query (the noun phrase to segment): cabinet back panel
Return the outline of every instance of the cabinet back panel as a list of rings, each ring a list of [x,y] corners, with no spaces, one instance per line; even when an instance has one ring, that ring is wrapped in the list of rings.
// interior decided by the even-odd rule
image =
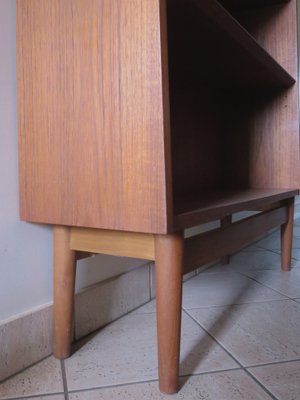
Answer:
[[[278,92],[234,93],[228,98],[226,117],[224,124],[224,179],[228,188],[300,188],[299,153],[299,130],[297,100],[297,85],[289,89]]]
[[[21,218],[29,221],[112,229],[159,233],[167,231],[167,211],[165,149],[164,124],[168,126],[168,121],[164,121],[163,109],[166,104],[163,98],[162,56],[160,22],[160,7],[163,2],[150,0],[132,0],[128,1],[110,0],[17,0],[18,26],[18,79],[19,103]]]
[[[220,95],[217,91],[200,86],[195,92],[191,91],[196,88],[190,88],[190,93],[183,89],[178,89],[178,94],[171,90],[170,103],[171,110],[172,154],[173,189],[175,198],[192,195],[197,193],[202,190],[214,189],[218,187],[222,184],[221,180],[222,168],[221,162],[222,148],[222,111],[219,99]],[[186,88],[190,87],[187,83]]]

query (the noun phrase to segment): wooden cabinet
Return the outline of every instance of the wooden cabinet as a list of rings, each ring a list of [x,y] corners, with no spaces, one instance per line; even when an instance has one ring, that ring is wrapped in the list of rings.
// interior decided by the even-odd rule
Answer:
[[[293,199],[300,186],[297,68],[297,46],[296,1],[259,0],[17,0],[17,17],[20,172],[20,212],[22,220],[55,225],[57,230],[56,247],[60,249],[56,258],[57,280],[67,279],[63,267],[74,263],[78,251],[140,256],[155,260],[159,269],[158,313],[168,313],[174,318],[179,315],[181,294],[177,277],[182,273],[182,262],[188,271],[211,259],[224,256],[276,225],[282,225],[283,268],[288,269],[290,262]],[[223,221],[222,229],[184,242],[183,229],[216,219]],[[162,391],[173,392],[177,389],[176,379],[167,375],[174,367],[160,364]],[[225,223],[233,213],[244,210],[264,211],[260,215],[237,224]],[[167,266],[173,251],[178,255],[173,269]],[[65,315],[55,316],[59,326],[66,320]],[[71,308],[73,291],[71,282],[68,303]],[[167,292],[170,296],[167,307],[162,305]],[[168,333],[167,321],[158,324]],[[173,283],[167,282],[170,272],[175,278]],[[170,352],[161,346],[166,358]],[[58,329],[57,338],[64,334]]]

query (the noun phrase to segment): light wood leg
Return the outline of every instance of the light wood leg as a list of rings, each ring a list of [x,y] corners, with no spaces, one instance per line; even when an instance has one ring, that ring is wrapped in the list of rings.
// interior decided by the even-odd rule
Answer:
[[[288,206],[288,220],[286,224],[281,225],[281,269],[284,271],[290,271],[291,267],[292,246],[293,234],[294,211],[294,198],[289,199]]]
[[[224,228],[232,224],[232,215],[227,215],[221,219],[221,228]],[[227,254],[221,258],[221,262],[226,265],[230,263],[230,254]]]
[[[53,348],[54,356],[60,359],[67,358],[71,352],[73,321],[74,290],[75,284],[76,264],[75,251],[70,249],[70,228],[61,226],[55,226],[54,229],[54,317],[53,326],[54,324]]]
[[[182,277],[183,245],[184,241],[182,232],[181,234],[161,235],[155,235],[156,286],[157,316],[158,363],[159,371],[159,387],[161,392],[170,394],[178,391],[179,360],[180,352],[181,309],[182,293]]]

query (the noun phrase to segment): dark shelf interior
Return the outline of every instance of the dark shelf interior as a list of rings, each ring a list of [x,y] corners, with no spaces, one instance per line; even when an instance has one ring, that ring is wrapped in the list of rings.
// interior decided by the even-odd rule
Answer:
[[[291,117],[295,112],[296,95],[293,77],[262,46],[259,41],[272,49],[273,41],[280,48],[292,48],[291,39],[287,36],[281,43],[276,36],[282,31],[268,31],[269,21],[279,17],[279,25],[286,22],[285,8],[289,3],[274,1],[222,1],[222,5],[214,0],[168,0],[168,34],[170,105],[173,196],[175,211],[175,227],[182,228],[194,218],[200,223],[219,217],[224,213],[241,211],[248,204],[257,204],[265,197],[267,202],[286,194],[286,189],[273,190],[268,188],[293,188],[298,186],[292,179],[286,184],[286,177],[292,177],[294,165],[298,165],[297,134]],[[228,10],[238,4],[241,10],[234,17]],[[286,64],[293,72],[294,64]],[[249,32],[257,34],[259,42]],[[197,198],[196,202],[186,200]],[[252,8],[245,12],[246,6]]]

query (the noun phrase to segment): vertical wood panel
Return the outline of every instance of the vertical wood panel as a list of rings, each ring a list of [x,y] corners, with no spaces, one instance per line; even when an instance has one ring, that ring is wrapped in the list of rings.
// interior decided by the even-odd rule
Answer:
[[[18,0],[18,61],[21,217],[26,220],[61,224],[158,233],[165,233],[167,228],[166,172],[164,145],[164,127],[161,59],[160,2],[151,0],[50,0]]]

